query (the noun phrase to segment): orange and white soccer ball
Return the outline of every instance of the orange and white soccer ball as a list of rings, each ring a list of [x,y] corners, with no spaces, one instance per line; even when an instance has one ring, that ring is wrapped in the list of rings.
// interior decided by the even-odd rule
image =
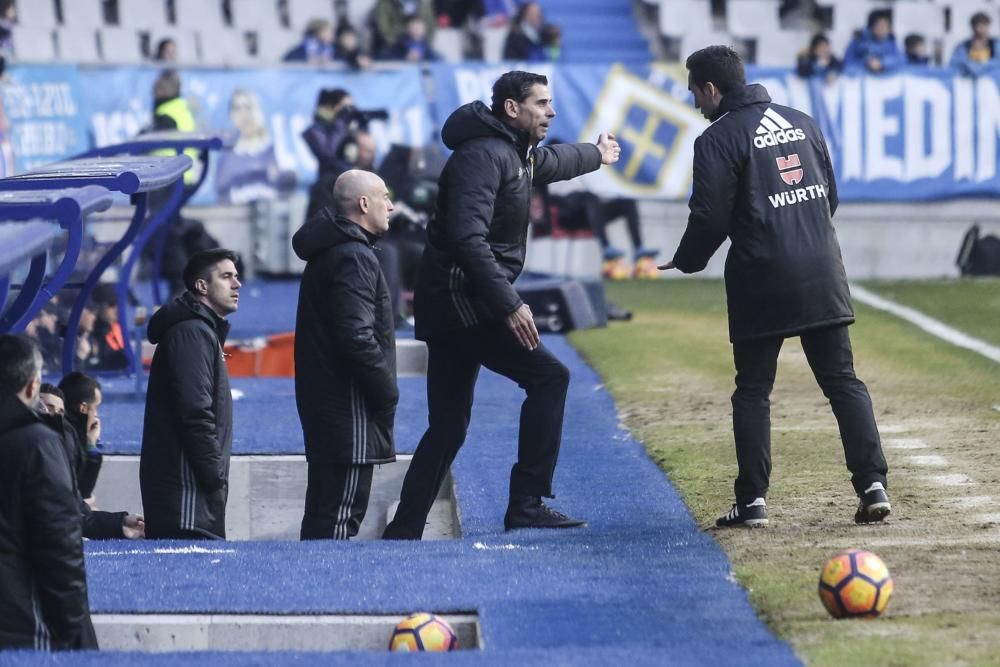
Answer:
[[[819,595],[827,611],[835,618],[861,617],[866,618],[874,618],[884,613],[894,589],[894,584],[888,569],[884,562],[876,555],[868,551],[852,549],[836,554],[826,562],[822,570],[819,583]]]
[[[399,652],[416,652],[420,651],[439,652],[453,651],[459,647],[457,637],[451,626],[444,620],[438,616],[428,613],[423,612],[412,614],[400,622],[395,628],[389,642],[389,650]]]

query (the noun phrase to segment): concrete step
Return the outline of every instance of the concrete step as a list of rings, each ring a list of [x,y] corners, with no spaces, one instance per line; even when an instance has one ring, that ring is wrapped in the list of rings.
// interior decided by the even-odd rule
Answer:
[[[117,651],[167,652],[202,651],[319,651],[362,650],[385,651],[396,624],[402,620],[402,616],[324,615],[164,614],[94,614],[92,618],[101,650]],[[480,648],[481,644],[478,616],[470,614],[440,614],[455,632],[460,650]]]
[[[230,467],[229,490],[226,518],[227,540],[298,540],[303,512],[307,478],[307,465],[304,456],[252,456],[232,456]],[[105,456],[94,495],[100,509],[111,511],[128,511],[142,515],[141,495],[139,485],[139,456]],[[375,467],[368,511],[356,539],[367,540],[379,539],[389,517],[394,516],[403,480],[412,456],[399,454],[396,462]],[[445,480],[429,516],[424,538],[430,540],[451,539],[461,534],[452,481],[450,474]]]

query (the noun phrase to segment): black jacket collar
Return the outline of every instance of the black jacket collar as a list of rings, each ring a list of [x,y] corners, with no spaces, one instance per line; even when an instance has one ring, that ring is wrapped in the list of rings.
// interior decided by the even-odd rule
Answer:
[[[720,118],[725,114],[750,105],[771,103],[771,99],[766,89],[761,84],[750,84],[741,89],[725,94],[722,99],[719,106],[711,119],[714,122]]]

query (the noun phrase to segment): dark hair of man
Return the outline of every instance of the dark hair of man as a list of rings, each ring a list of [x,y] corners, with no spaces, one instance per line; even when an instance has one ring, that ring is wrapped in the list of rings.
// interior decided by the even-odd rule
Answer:
[[[991,22],[989,15],[983,12],[977,12],[971,17],[970,21],[970,25],[974,30],[978,24],[983,24],[989,25]]]
[[[491,110],[494,115],[501,119],[505,117],[505,101],[510,98],[519,103],[524,102],[534,85],[548,85],[548,81],[546,76],[528,72],[515,70],[507,72],[500,77],[493,85]]]
[[[336,107],[349,93],[345,89],[339,88],[330,89],[324,88],[318,94],[316,106],[323,106]]]
[[[82,403],[91,403],[96,399],[97,391],[102,386],[96,379],[81,372],[75,371],[68,374],[60,381],[59,386],[63,393],[66,412],[76,412]]]
[[[58,387],[50,383],[42,383],[40,386],[39,393],[43,394],[47,394],[51,395],[56,396],[65,402],[65,396],[62,390]]]
[[[213,268],[221,261],[230,260],[235,264],[237,260],[235,253],[229,249],[217,248],[194,253],[189,259],[183,273],[183,283],[189,291],[194,292],[196,280],[202,279],[207,281]]]
[[[814,52],[818,45],[824,43],[829,45],[829,40],[824,33],[816,33],[812,38],[810,42],[809,51],[811,55]]]
[[[745,73],[743,63],[739,55],[731,48],[727,46],[718,45],[706,47],[693,53],[686,59],[686,66],[690,73],[692,82],[701,89],[711,81],[723,95],[742,88],[746,85]]]
[[[879,20],[884,19],[891,23],[891,11],[880,9],[876,9],[869,13],[867,21],[867,27],[869,30],[873,30],[875,25]]]
[[[8,334],[0,336],[0,391],[3,395],[16,394],[35,378],[42,368],[42,357],[40,349],[34,340],[23,334],[12,335]]]
[[[925,42],[923,35],[912,33],[906,36],[904,40],[904,49],[907,50],[914,48],[919,45]]]

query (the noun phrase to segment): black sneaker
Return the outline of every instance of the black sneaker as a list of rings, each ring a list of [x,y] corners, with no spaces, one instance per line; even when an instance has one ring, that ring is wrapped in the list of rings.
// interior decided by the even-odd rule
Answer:
[[[511,498],[504,520],[505,531],[524,528],[569,528],[587,526],[585,521],[569,517],[545,505],[540,497],[532,496]]]
[[[874,481],[859,497],[859,504],[855,516],[855,522],[859,524],[881,522],[891,513],[891,507],[888,495],[882,483]]]
[[[716,527],[741,527],[756,528],[768,525],[768,516],[764,498],[758,497],[752,502],[741,507],[739,503],[734,503],[727,514],[717,519]]]

